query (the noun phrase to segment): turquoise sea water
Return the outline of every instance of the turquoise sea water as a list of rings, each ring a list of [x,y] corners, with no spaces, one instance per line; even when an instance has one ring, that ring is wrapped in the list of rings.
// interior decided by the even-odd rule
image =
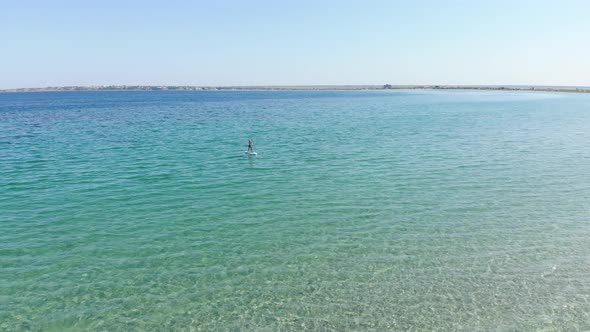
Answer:
[[[537,93],[444,91],[263,92],[80,92],[0,94],[0,330],[41,330],[45,331],[224,330],[288,331],[311,330],[521,331],[590,330],[590,95]],[[254,139],[257,158],[244,156],[248,138]]]

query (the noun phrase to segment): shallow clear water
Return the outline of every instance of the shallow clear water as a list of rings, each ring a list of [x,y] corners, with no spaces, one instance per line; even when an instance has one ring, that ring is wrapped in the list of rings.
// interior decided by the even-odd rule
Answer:
[[[433,91],[276,92],[218,92],[83,92],[0,94],[0,330],[267,330],[590,330],[590,95],[506,92]],[[248,138],[254,138],[257,157],[244,156]]]

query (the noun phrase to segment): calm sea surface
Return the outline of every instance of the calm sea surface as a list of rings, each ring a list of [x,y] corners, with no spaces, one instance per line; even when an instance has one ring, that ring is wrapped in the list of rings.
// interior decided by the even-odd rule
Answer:
[[[590,330],[590,95],[517,92],[423,91],[283,92],[219,92],[81,92],[0,94],[0,330],[40,330],[47,331],[220,330],[293,331],[306,330],[484,330],[517,331]],[[248,138],[253,138],[258,157],[244,156]]]

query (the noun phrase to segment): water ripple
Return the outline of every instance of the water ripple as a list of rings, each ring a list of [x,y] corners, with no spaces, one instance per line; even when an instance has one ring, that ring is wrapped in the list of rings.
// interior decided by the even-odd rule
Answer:
[[[590,228],[588,224],[590,193],[590,121],[589,96],[506,92],[353,92],[99,92],[0,94],[0,330],[253,330],[257,331],[316,330],[569,330],[590,330]],[[254,158],[242,155],[248,138],[254,138],[259,155]]]

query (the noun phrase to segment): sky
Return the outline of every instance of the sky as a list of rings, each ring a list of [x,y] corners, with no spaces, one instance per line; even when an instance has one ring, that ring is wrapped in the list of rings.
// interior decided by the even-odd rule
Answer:
[[[399,1],[351,1],[347,0],[249,1],[122,1],[60,1],[0,0],[0,89],[26,87],[86,85],[309,85],[422,84],[545,85],[590,86],[590,0],[442,1],[435,0]]]

